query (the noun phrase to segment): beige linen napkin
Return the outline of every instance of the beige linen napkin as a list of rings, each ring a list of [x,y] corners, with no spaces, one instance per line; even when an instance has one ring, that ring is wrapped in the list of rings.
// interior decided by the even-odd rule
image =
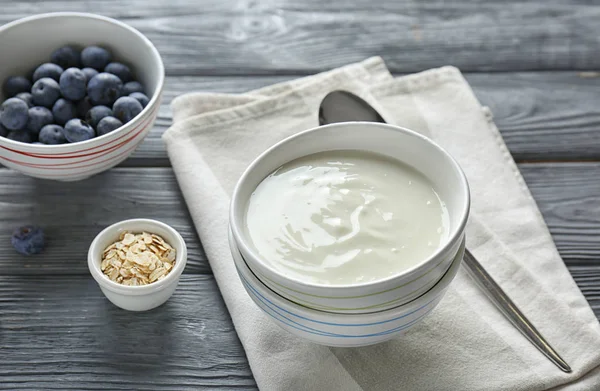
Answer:
[[[345,390],[600,390],[600,325],[562,262],[541,216],[487,109],[481,106],[457,68],[447,67],[393,79],[380,58],[371,58],[361,63],[239,95],[192,93],[176,98],[173,103],[174,124],[164,135],[171,162],[196,227],[258,384],[262,390],[309,390],[324,391]],[[495,308],[462,270],[437,308],[421,323],[402,336],[386,343],[362,348],[329,348],[305,342],[280,329],[261,313],[245,292],[236,274],[227,244],[228,209],[232,190],[243,169],[267,147],[294,133],[318,125],[318,107],[322,98],[334,89],[349,90],[362,97],[379,110],[387,121],[422,133],[442,145],[459,161],[466,173],[472,189],[472,212],[467,231],[468,246],[499,283],[574,369],[573,374],[564,374],[531,345]]]

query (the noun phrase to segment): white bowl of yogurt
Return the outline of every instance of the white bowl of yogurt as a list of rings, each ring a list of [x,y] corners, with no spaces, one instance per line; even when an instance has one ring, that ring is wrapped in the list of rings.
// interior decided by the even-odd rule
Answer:
[[[352,122],[327,125],[302,132],[286,139],[270,148],[251,163],[239,180],[233,192],[230,214],[233,252],[237,251],[258,279],[274,292],[293,302],[316,310],[339,313],[365,313],[381,311],[406,304],[421,296],[435,285],[447,271],[460,248],[469,212],[470,198],[467,180],[460,166],[446,151],[429,139],[410,130],[387,124],[362,122]]]

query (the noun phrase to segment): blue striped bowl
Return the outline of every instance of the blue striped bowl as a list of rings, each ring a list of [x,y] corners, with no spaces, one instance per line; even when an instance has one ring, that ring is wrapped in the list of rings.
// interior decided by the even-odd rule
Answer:
[[[358,314],[343,314],[320,311],[305,307],[288,300],[274,292],[264,285],[248,267],[235,245],[230,231],[230,244],[236,268],[244,287],[251,298],[266,315],[282,328],[295,335],[306,340],[322,345],[340,347],[354,347],[371,345],[388,340],[400,335],[418,323],[435,308],[442,298],[451,282],[458,272],[464,254],[465,242],[463,238],[459,249],[449,268],[439,282],[421,296],[410,302],[391,309],[378,312]]]
[[[359,122],[349,122],[322,126],[296,134],[272,146],[252,162],[240,178],[232,194],[229,222],[236,246],[251,270],[268,288],[290,301],[315,310],[346,314],[357,314],[384,311],[410,302],[435,286],[449,268],[464,238],[464,233],[469,212],[470,198],[467,180],[458,163],[444,150],[432,141],[410,130],[387,124]],[[323,284],[291,276],[260,255],[251,241],[246,222],[247,205],[252,194],[261,181],[284,163],[314,153],[333,150],[360,150],[374,152],[403,162],[413,167],[429,178],[446,204],[450,216],[448,239],[430,256],[407,269],[378,280],[344,285]]]

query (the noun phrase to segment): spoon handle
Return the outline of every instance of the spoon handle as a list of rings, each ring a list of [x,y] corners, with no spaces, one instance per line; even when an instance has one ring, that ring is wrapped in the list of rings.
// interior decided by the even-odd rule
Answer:
[[[469,250],[465,250],[464,260],[463,264],[469,272],[474,281],[479,285],[487,296],[516,328],[553,363],[564,372],[569,373],[572,371],[570,367],[560,355],[555,351],[534,326],[517,307],[496,282],[492,278]]]

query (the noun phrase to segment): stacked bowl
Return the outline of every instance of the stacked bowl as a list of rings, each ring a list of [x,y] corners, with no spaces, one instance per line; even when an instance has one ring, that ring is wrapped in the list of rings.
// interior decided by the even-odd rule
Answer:
[[[281,327],[298,336],[316,343],[331,346],[363,346],[385,341],[404,332],[416,324],[438,304],[460,267],[465,247],[464,233],[469,212],[470,198],[467,180],[458,163],[443,149],[427,138],[407,129],[381,123],[351,122],[328,125],[305,131],[284,140],[270,148],[253,161],[240,178],[234,190],[231,203],[229,242],[236,268],[245,289],[254,302]],[[343,285],[319,283],[298,278],[275,267],[257,251],[248,230],[247,219],[249,200],[260,183],[281,166],[296,159],[327,151],[353,151],[371,152],[394,159],[414,168],[428,178],[445,204],[449,216],[447,237],[432,255],[405,270],[377,280]]]

